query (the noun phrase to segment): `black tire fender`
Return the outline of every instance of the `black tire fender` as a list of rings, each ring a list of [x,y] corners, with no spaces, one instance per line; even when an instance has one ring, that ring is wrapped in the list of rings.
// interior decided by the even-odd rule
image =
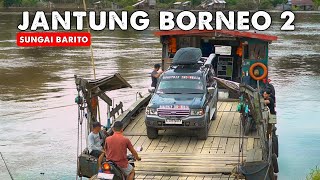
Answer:
[[[274,152],[272,155],[272,161],[273,169],[274,173],[278,173],[279,172],[279,168],[276,154]]]
[[[273,150],[272,148],[274,155],[275,153],[277,157],[279,157],[279,153],[278,140],[278,136],[274,133],[272,136],[272,144]]]

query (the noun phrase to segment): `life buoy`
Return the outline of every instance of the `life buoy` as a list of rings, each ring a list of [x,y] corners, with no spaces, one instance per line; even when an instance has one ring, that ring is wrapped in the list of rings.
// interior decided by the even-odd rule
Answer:
[[[262,63],[258,62],[259,63],[255,63],[252,65],[251,66],[249,70],[249,75],[255,80],[262,80],[267,77],[268,71],[266,66]],[[258,67],[258,66],[262,68],[263,70],[263,74],[260,76],[255,76],[254,73],[255,68]]]

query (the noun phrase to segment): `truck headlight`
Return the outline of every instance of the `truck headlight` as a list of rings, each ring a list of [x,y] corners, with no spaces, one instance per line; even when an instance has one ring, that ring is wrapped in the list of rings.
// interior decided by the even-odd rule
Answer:
[[[202,116],[204,113],[203,109],[191,109],[191,115],[194,116]]]
[[[147,107],[146,110],[146,114],[151,115],[157,115],[157,109],[155,108]]]

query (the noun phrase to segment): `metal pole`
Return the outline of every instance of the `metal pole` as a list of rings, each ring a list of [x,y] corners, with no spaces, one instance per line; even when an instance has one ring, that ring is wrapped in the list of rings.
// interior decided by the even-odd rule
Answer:
[[[107,104],[107,123],[106,127],[108,130],[111,126],[110,113],[110,106],[111,105]]]
[[[11,179],[14,180],[12,175],[9,169],[3,156],[1,152],[0,153],[1,157],[7,170],[9,174]]]

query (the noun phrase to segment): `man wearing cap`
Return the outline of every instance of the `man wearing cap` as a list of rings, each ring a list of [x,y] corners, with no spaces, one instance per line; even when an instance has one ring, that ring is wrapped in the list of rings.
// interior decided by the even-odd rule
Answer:
[[[154,66],[154,70],[152,71],[151,76],[152,82],[151,87],[155,87],[155,89],[157,85],[157,81],[160,76],[160,75],[164,72],[160,70],[161,65],[159,64],[155,64]]]
[[[275,108],[275,104],[274,100],[271,96],[271,91],[268,89],[266,89],[263,94],[265,104],[269,107],[270,113],[271,114],[276,114]]]
[[[89,154],[98,158],[100,156],[103,151],[102,143],[103,145],[103,139],[100,134],[101,128],[101,124],[98,122],[93,122],[92,126],[92,130],[89,135],[88,138],[88,146]]]
[[[132,165],[128,163],[127,154],[127,149],[130,149],[129,150],[135,158],[136,160],[140,161],[141,159],[138,155],[132,144],[128,138],[124,137],[123,132],[123,124],[121,121],[117,121],[114,123],[113,130],[114,134],[113,135],[106,138],[106,141],[104,147],[106,154],[107,161],[108,160],[110,160],[114,162],[120,167],[127,178],[127,180],[133,180],[134,178],[134,169]]]

